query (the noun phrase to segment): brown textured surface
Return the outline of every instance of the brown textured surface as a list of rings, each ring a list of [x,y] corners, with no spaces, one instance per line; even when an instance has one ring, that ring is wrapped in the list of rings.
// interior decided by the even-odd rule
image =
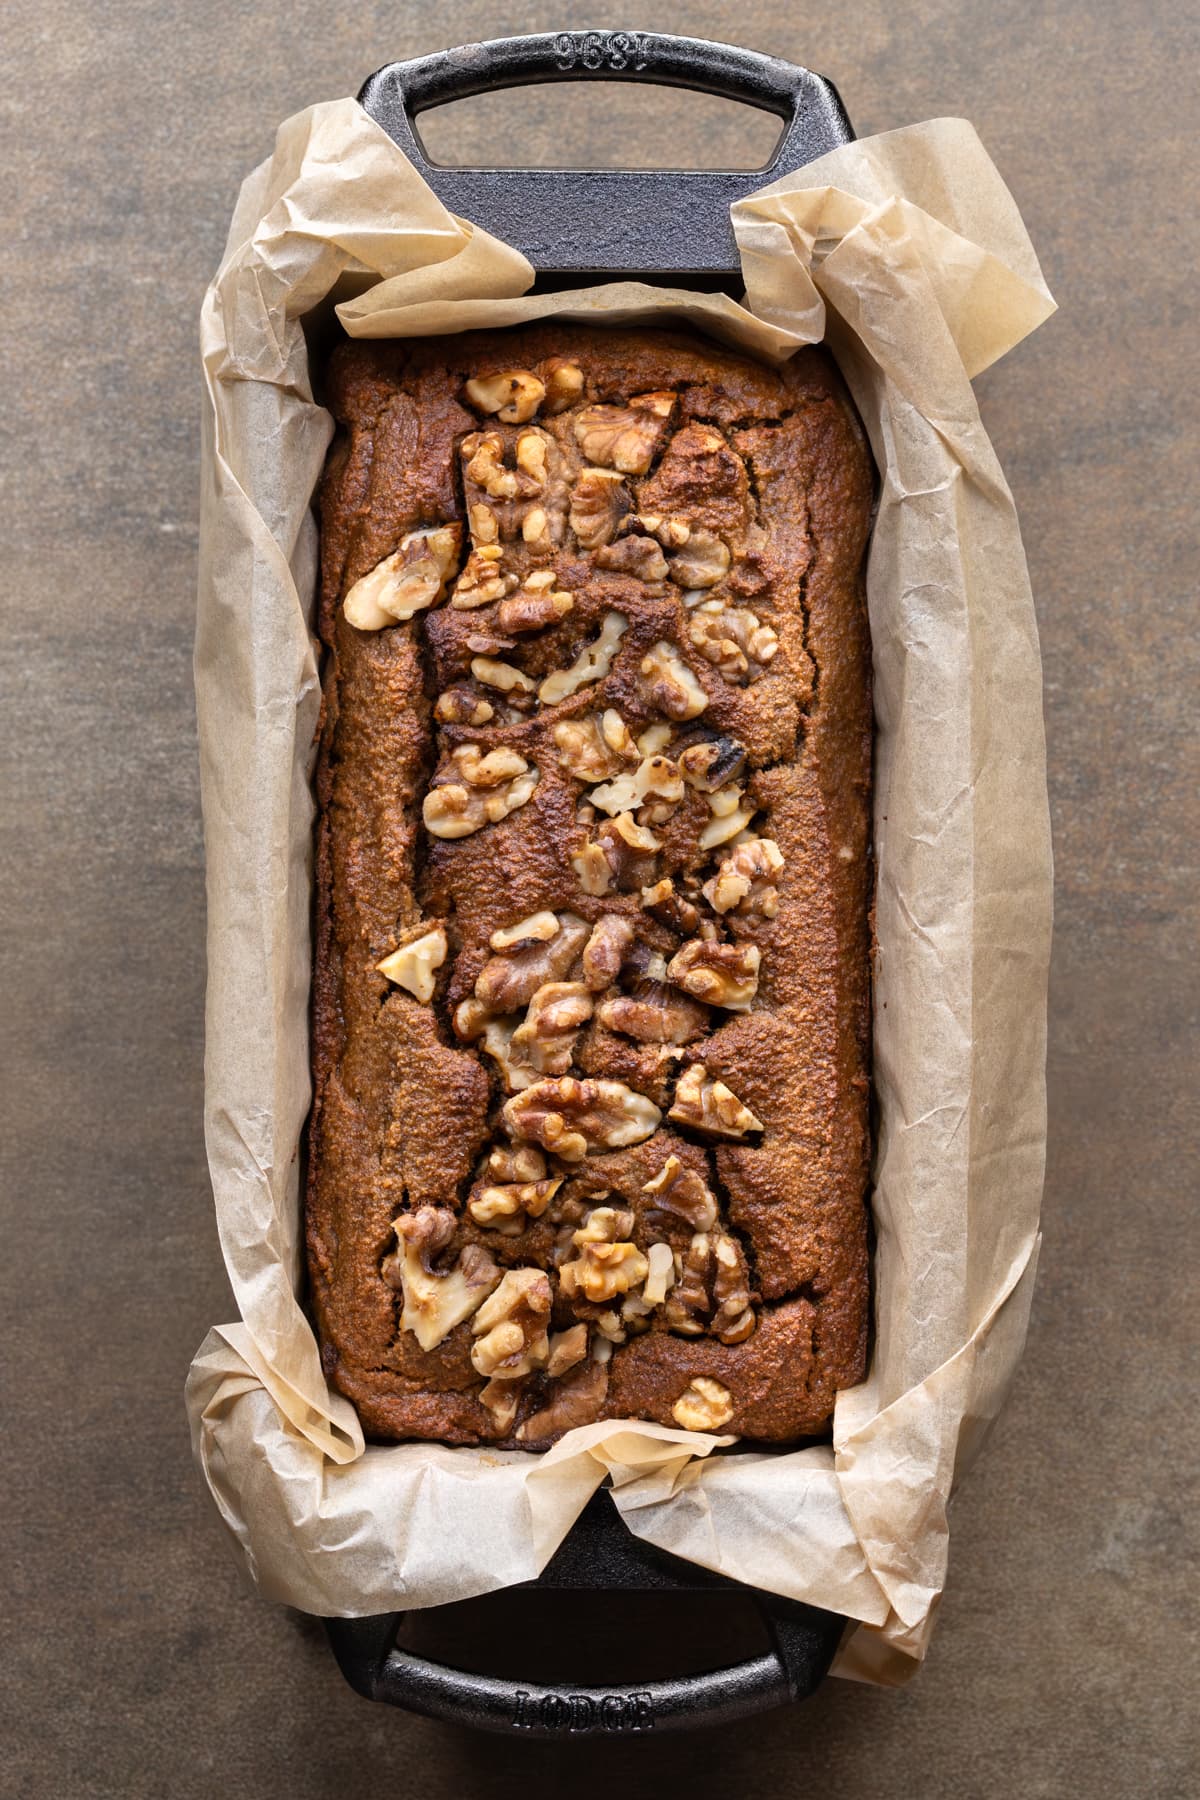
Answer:
[[[400,1297],[387,1282],[392,1219],[440,1206],[449,1232],[436,1266],[449,1271],[466,1244],[479,1245],[499,1268],[561,1268],[589,1206],[629,1208],[638,1251],[664,1241],[686,1257],[692,1229],[652,1205],[642,1189],[690,1139],[668,1115],[638,1152],[595,1148],[582,1164],[549,1159],[561,1190],[515,1233],[479,1227],[463,1207],[491,1146],[505,1143],[501,1071],[458,1025],[455,1010],[489,958],[489,933],[545,910],[582,921],[627,920],[637,950],[670,958],[701,929],[762,954],[752,1012],[712,1011],[693,1042],[666,1058],[601,1024],[601,1003],[621,987],[594,982],[596,1018],[575,1040],[570,1068],[647,1093],[667,1112],[679,1076],[694,1062],[729,1086],[764,1126],[751,1140],[694,1144],[693,1167],[721,1203],[713,1240],[748,1267],[750,1334],[680,1336],[668,1301],[618,1345],[563,1424],[630,1415],[674,1424],[673,1407],[696,1377],[718,1381],[729,1396],[728,1430],[750,1439],[787,1442],[825,1429],[837,1388],[860,1379],[866,1343],[869,659],[861,570],[873,489],[869,453],[834,368],[819,350],[797,355],[781,374],[681,331],[598,332],[555,325],[406,345],[344,345],[331,360],[328,401],[339,425],[320,499],[325,712],[318,770],[318,909],[308,1210],[311,1287],[328,1372],[374,1435],[546,1445],[562,1430],[538,1423],[564,1383],[536,1373],[504,1388],[517,1410],[493,1418],[471,1363],[474,1320],[464,1319],[428,1354],[399,1323]],[[508,541],[497,569],[553,572],[570,614],[498,652],[533,678],[570,666],[613,608],[627,625],[609,672],[557,703],[516,712],[471,679],[471,638],[499,631],[496,603],[458,611],[448,602],[383,631],[359,631],[341,612],[344,595],[414,530],[462,519],[468,510],[453,470],[469,462],[480,424],[462,384],[498,369],[540,369],[568,357],[586,385],[573,406],[517,427],[482,421],[511,460],[522,430],[534,432],[574,486],[589,461],[576,442],[580,408],[669,395],[672,414],[642,472],[626,476],[622,511],[663,515],[719,537],[733,558],[727,578],[708,592],[778,633],[778,653],[737,680],[694,650],[678,585],[632,579],[564,527],[558,551]],[[633,736],[665,719],[638,670],[662,639],[681,648],[703,690],[701,715],[668,725],[671,757],[702,736],[744,748],[755,830],[782,853],[774,912],[716,913],[697,890],[731,851],[697,847],[710,808],[692,789],[656,831],[662,849],[615,869],[603,897],[582,888],[571,858],[589,836],[575,812],[591,795],[559,757],[556,730],[614,708]],[[430,777],[463,744],[519,751],[539,775],[527,804],[469,836],[439,840],[419,820]],[[450,944],[431,1002],[423,1004],[376,972],[380,958],[440,920]],[[692,926],[671,928],[641,906],[638,889],[665,877],[695,884]],[[437,725],[431,706],[456,681],[498,709],[483,726]],[[561,1274],[551,1276],[556,1328],[619,1311],[623,1299],[572,1307]],[[553,977],[580,979],[572,955]]]
[[[735,38],[827,69],[863,133],[950,111],[973,119],[1022,208],[1063,312],[980,383],[984,414],[1016,494],[1040,614],[1057,872],[1045,1240],[1028,1348],[1007,1410],[953,1509],[950,1583],[925,1672],[901,1695],[835,1683],[801,1709],[675,1741],[510,1746],[366,1706],[341,1683],[320,1640],[241,1582],[190,1462],[179,1394],[186,1365],[209,1323],[233,1316],[212,1220],[200,1127],[203,892],[190,677],[196,506],[195,309],[224,237],[237,179],[268,150],[275,121],[316,99],[348,91],[380,60],[515,28],[515,11],[476,1],[203,9],[162,0],[115,0],[101,13],[59,0],[17,0],[7,13],[9,205],[23,214],[6,239],[5,601],[5,1080],[0,1090],[7,1260],[5,1791],[35,1800],[223,1800],[229,1795],[335,1800],[351,1785],[404,1800],[513,1800],[551,1786],[599,1800],[646,1791],[919,1800],[1185,1800],[1195,1793],[1195,1402],[1182,1374],[1197,1351],[1186,1238],[1197,1190],[1195,668],[1195,213],[1182,178],[1195,137],[1195,21],[1164,5],[864,3],[842,10],[766,0],[673,7],[674,28]],[[647,130],[645,95],[573,88],[566,108],[546,90],[460,108],[457,139],[468,157],[552,156],[568,131],[584,162],[642,143],[660,160],[737,157],[746,125],[663,95]],[[658,1598],[631,1623],[623,1607],[581,1629],[598,1680],[626,1666],[638,1642],[666,1669],[680,1640],[722,1654],[730,1645]],[[483,1654],[562,1637],[507,1596],[466,1624]],[[663,29],[667,9],[597,0],[589,18]],[[522,8],[521,28],[558,28],[561,5]]]

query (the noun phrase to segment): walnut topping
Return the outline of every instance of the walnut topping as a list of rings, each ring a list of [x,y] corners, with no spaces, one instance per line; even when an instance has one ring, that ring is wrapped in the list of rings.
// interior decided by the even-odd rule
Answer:
[[[499,631],[518,635],[539,630],[562,619],[574,609],[574,598],[569,592],[555,590],[553,571],[545,570],[531,575],[517,593],[501,602],[497,615]]]
[[[670,928],[686,935],[694,935],[700,924],[700,914],[695,904],[683,894],[679,893],[672,878],[667,877],[641,889],[642,906]]]
[[[495,717],[494,709],[488,701],[464,684],[453,686],[440,695],[434,708],[435,716],[440,722],[478,726],[482,726]]]
[[[655,539],[666,549],[677,550],[688,543],[693,531],[687,521],[679,517],[665,517],[661,515],[640,513],[623,522],[626,526],[635,525],[645,534]]]
[[[675,396],[666,390],[632,397],[628,406],[597,405],[581,409],[574,421],[575,436],[588,462],[631,474],[645,474],[661,442],[675,403]]]
[[[562,981],[589,936],[586,923],[571,912],[557,917],[557,930],[551,938],[534,937],[533,941],[518,940],[514,947],[489,959],[476,979],[474,995],[486,1016],[516,1012],[527,1005],[539,988],[549,982]],[[458,1017],[469,1004],[464,1001],[455,1015],[455,1029],[467,1037],[474,1034],[462,1030]]]
[[[699,792],[712,793],[738,778],[744,768],[746,756],[745,747],[738,740],[725,736],[719,736],[689,745],[679,756],[679,768],[687,784]]]
[[[583,370],[576,364],[560,357],[551,357],[539,366],[541,376],[545,386],[544,412],[549,415],[557,414],[569,408],[582,394],[584,386]]]
[[[515,445],[515,461],[518,470],[539,493],[545,487],[548,477],[548,458],[551,441],[544,432],[537,429],[530,429],[519,433]]]
[[[528,1266],[508,1270],[497,1287],[476,1313],[471,1328],[476,1340],[471,1351],[471,1362],[477,1372],[494,1380],[517,1380],[544,1366],[549,1358],[548,1326],[552,1300],[549,1278],[544,1271]]]
[[[588,715],[559,721],[554,725],[553,734],[559,761],[574,778],[587,782],[597,782],[615,774],[628,761],[637,755],[630,733],[615,709],[606,709],[602,715]]]
[[[607,676],[621,639],[628,625],[627,616],[615,611],[607,611],[603,618],[599,635],[590,645],[585,645],[572,665],[566,670],[556,671],[544,680],[538,690],[539,699],[545,704],[554,704],[568,697],[585,684]]]
[[[723,1385],[707,1377],[696,1377],[691,1382],[672,1407],[672,1416],[683,1429],[697,1431],[716,1431],[733,1417],[734,1409],[730,1393]]]
[[[672,719],[684,720],[696,717],[708,706],[708,695],[693,672],[683,660],[674,646],[665,640],[659,640],[642,661],[640,667],[643,677],[647,678],[647,699],[652,706]]]
[[[753,821],[756,808],[741,806],[742,789],[735,787],[719,790],[710,796],[713,817],[700,833],[698,843],[701,849],[712,849],[739,836]]]
[[[473,502],[468,507],[468,523],[474,545],[478,548],[495,545],[499,536],[499,521],[494,511],[483,502]]]
[[[473,1194],[468,1204],[468,1213],[479,1226],[491,1226],[500,1221],[506,1224],[516,1221],[519,1228],[523,1228],[524,1217],[540,1217],[562,1184],[561,1177],[499,1185],[486,1185]]]
[[[454,749],[450,758],[457,779],[446,780],[430,788],[423,801],[423,820],[431,834],[442,839],[456,839],[477,831],[485,825],[502,820],[529,800],[537,785],[538,772],[517,753],[504,746],[482,755],[479,745],[467,744]]]
[[[642,1291],[642,1299],[652,1307],[662,1304],[676,1277],[674,1258],[670,1246],[662,1242],[651,1244],[647,1253],[648,1272]]]
[[[748,1011],[757,990],[761,954],[756,945],[739,943],[731,944],[695,939],[683,945],[668,964],[667,977],[670,982],[704,1002],[731,1011]]]
[[[351,587],[343,603],[344,614],[350,624],[363,631],[374,631],[412,618],[438,601],[461,551],[462,529],[457,523],[409,533],[402,540],[399,548]]]
[[[703,894],[715,911],[721,914],[732,912],[740,916],[759,916],[773,919],[778,913],[778,892],[773,880],[784,867],[784,858],[776,842],[768,838],[747,837],[734,845],[727,857],[723,859],[716,875],[703,885]]]
[[[522,483],[516,470],[507,468],[504,463],[505,447],[503,438],[497,432],[473,434],[464,440],[462,447],[466,477],[483,489],[489,498],[499,500],[515,500],[521,492]]]
[[[587,986],[581,982],[553,982],[541,986],[531,998],[525,1020],[515,1031],[512,1041],[514,1050],[535,1070],[542,1074],[564,1075],[570,1067],[575,1043],[579,1031],[592,1015],[593,1001]]]
[[[530,371],[513,369],[470,380],[465,384],[464,395],[476,411],[489,415],[496,415],[502,423],[521,424],[532,418],[540,406],[547,391],[543,382]]]
[[[723,1082],[710,1076],[702,1062],[696,1062],[682,1072],[668,1117],[711,1135],[739,1138],[752,1131],[763,1130],[762,1123]]]
[[[541,1080],[505,1102],[503,1112],[505,1127],[514,1139],[535,1142],[567,1162],[581,1162],[589,1151],[618,1148],[637,1143],[650,1136],[661,1120],[661,1112],[650,1100],[617,1081],[565,1078]]]
[[[613,984],[619,975],[622,963],[634,937],[634,926],[632,921],[622,915],[606,914],[593,927],[582,957],[583,978],[590,990],[598,992]]]
[[[620,473],[610,469],[586,468],[578,476],[572,488],[569,521],[581,550],[595,550],[611,542],[630,506],[632,497]]]
[[[520,692],[533,692],[535,683],[515,666],[486,655],[478,655],[472,658],[470,666],[472,674],[483,684],[505,693]]]
[[[502,1144],[491,1147],[485,1166],[488,1177],[495,1184],[519,1184],[539,1182],[546,1176],[546,1164],[541,1152],[531,1145],[514,1146]]]
[[[443,965],[447,952],[447,941],[444,928],[439,924],[407,942],[375,966],[377,970],[395,984],[404,988],[424,1005],[432,1001],[435,985],[435,970]]]
[[[494,951],[501,952],[532,941],[547,942],[556,936],[560,928],[558,917],[551,911],[543,910],[520,920],[509,926],[498,929],[492,933],[489,940],[490,946]]]
[[[730,681],[747,676],[754,680],[778,653],[779,641],[773,629],[760,621],[754,612],[741,608],[726,608],[718,601],[708,601],[688,614],[687,629],[689,638],[694,647]]]
[[[603,847],[599,843],[588,841],[571,856],[571,864],[578,877],[582,891],[590,897],[602,897],[608,893],[611,886],[613,871]]]
[[[547,1406],[527,1419],[518,1429],[516,1436],[519,1442],[536,1442],[559,1434],[597,1418],[603,1406],[608,1387],[608,1369],[598,1360],[589,1359],[572,1369],[557,1383]]]
[[[587,797],[589,803],[610,814],[632,810],[648,804],[655,806],[655,816],[650,822],[661,823],[684,796],[684,783],[676,764],[668,758],[659,754],[644,759],[635,771],[622,774],[609,783],[593,788]]]
[[[643,1187],[642,1192],[653,1195],[657,1208],[681,1218],[697,1232],[709,1231],[717,1222],[718,1209],[715,1197],[700,1175],[683,1164],[679,1157],[672,1153],[667,1159],[659,1173]]]
[[[740,1245],[729,1233],[695,1233],[686,1252],[675,1256],[675,1286],[665,1310],[666,1321],[671,1330],[693,1336],[708,1332],[727,1344],[742,1342],[754,1332],[756,1321],[751,1304],[745,1261]]]
[[[586,1323],[580,1322],[566,1330],[552,1335],[550,1339],[550,1350],[545,1373],[552,1379],[561,1375],[584,1359],[588,1348],[588,1329]]]
[[[712,532],[702,528],[693,528],[681,549],[671,558],[670,579],[685,590],[693,591],[712,587],[722,580],[730,568],[731,556],[728,546]]]
[[[491,1413],[493,1435],[500,1437],[507,1435],[514,1423],[519,1406],[523,1384],[494,1379],[487,1382],[479,1392],[479,1400]]]
[[[454,610],[472,610],[502,599],[518,585],[518,577],[512,573],[507,573],[502,569],[503,547],[495,543],[487,543],[472,550],[453,590],[449,606]]]
[[[633,1214],[602,1206],[590,1211],[583,1226],[572,1234],[572,1243],[578,1254],[561,1265],[559,1271],[560,1292],[569,1300],[579,1297],[591,1303],[601,1303],[640,1286],[649,1272],[648,1260],[627,1237],[633,1226]]]
[[[455,1231],[455,1216],[449,1209],[425,1206],[410,1214],[402,1214],[393,1222],[398,1248],[382,1265],[382,1273],[391,1286],[402,1288],[403,1300],[400,1327],[413,1332],[421,1348],[428,1351],[440,1344],[454,1327],[473,1314],[501,1278],[492,1257],[478,1245],[466,1245],[453,1269],[446,1273],[434,1272],[431,1260],[448,1245]]]
[[[647,584],[662,582],[668,574],[668,565],[658,544],[648,537],[637,535],[623,537],[598,549],[595,553],[595,564],[597,568],[629,575]]]
[[[638,983],[634,994],[617,996],[604,1001],[599,1008],[598,1020],[606,1029],[644,1043],[679,1046],[694,1042],[705,1034],[708,1018],[705,1009],[661,982],[651,980]]]

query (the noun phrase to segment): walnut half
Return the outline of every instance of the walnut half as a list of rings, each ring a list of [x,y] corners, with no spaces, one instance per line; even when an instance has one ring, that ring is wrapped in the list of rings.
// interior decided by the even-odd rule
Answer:
[[[363,631],[374,631],[412,619],[417,612],[427,609],[442,597],[448,577],[456,565],[461,550],[462,528],[457,523],[410,533],[403,538],[398,549],[350,587],[343,603],[343,613],[350,624]]]
[[[641,1142],[652,1134],[662,1117],[659,1109],[645,1096],[614,1080],[578,1079],[568,1076],[539,1081],[507,1100],[502,1111],[507,1131],[517,1141],[534,1142],[567,1162],[581,1162],[589,1151],[618,1148]]]
[[[505,818],[527,802],[536,788],[540,772],[516,752],[503,746],[484,754],[476,743],[458,746],[451,754],[452,776],[429,788],[423,803],[423,818],[427,830],[434,836],[444,839],[458,839]]]

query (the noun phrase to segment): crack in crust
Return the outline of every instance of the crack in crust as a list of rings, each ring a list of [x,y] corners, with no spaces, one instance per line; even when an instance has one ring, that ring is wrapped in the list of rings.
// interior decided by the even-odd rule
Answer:
[[[332,450],[322,501],[325,712],[319,770],[319,909],[309,1207],[310,1265],[328,1372],[380,1434],[541,1446],[575,1422],[632,1412],[678,1425],[714,1387],[729,1396],[729,1430],[780,1442],[820,1429],[837,1388],[860,1375],[865,1329],[866,734],[860,730],[867,660],[858,569],[871,493],[862,440],[827,363],[807,352],[785,380],[683,336],[538,331],[496,339],[346,350],[335,365],[335,406],[348,432]],[[408,1278],[452,1327],[418,1347],[380,1260],[415,1208],[433,1203],[451,1223],[439,1266]],[[531,1338],[516,1298],[489,1303],[482,1339],[449,1303],[467,1249],[548,1304],[557,1336]],[[363,586],[400,541],[410,562],[428,538],[468,558],[437,567],[398,624]],[[834,845],[827,796],[835,778],[855,795]],[[413,1114],[422,1104],[460,1121],[455,1137]],[[828,719],[818,674],[838,689]]]

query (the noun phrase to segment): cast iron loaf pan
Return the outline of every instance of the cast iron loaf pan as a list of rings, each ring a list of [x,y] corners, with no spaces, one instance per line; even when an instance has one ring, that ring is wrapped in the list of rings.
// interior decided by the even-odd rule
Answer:
[[[729,216],[730,204],[854,136],[833,84],[804,68],[733,46],[650,33],[588,31],[533,35],[469,45],[383,68],[367,80],[358,97],[449,209],[524,252],[536,270],[538,291],[578,287],[624,277],[741,294],[741,268]],[[523,1736],[556,1737],[673,1731],[729,1721],[808,1696],[825,1677],[846,1622],[842,1617],[749,1588],[645,1545],[627,1530],[607,1493],[599,1492],[581,1516],[533,1588],[564,1591],[558,1643],[572,1640],[572,1589],[611,1593],[613,1612],[633,1590],[735,1590],[754,1600],[769,1641],[769,1652],[726,1667],[631,1686],[618,1675],[612,1686],[546,1685],[455,1668],[396,1647],[404,1613],[324,1622],[334,1654],[347,1680],[363,1696],[459,1724]],[[431,164],[416,133],[415,116],[443,103],[513,86],[589,79],[640,81],[723,96],[776,114],[786,122],[770,166],[750,171],[691,170],[480,169]]]

